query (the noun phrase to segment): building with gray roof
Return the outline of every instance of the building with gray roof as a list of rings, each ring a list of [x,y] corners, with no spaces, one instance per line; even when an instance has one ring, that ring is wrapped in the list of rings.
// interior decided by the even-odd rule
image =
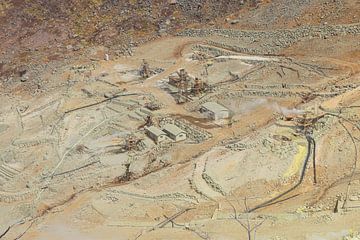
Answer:
[[[187,137],[186,132],[177,126],[173,124],[166,124],[165,126],[164,124],[163,130],[170,138],[176,142],[182,141],[186,140]]]
[[[201,113],[205,113],[208,117],[209,118],[214,120],[225,119],[230,117],[230,110],[225,107],[221,105],[216,102],[208,102],[201,105],[200,111]]]

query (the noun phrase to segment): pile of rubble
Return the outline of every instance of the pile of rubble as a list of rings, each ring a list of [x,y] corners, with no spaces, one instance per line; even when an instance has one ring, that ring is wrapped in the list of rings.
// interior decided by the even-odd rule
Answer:
[[[278,138],[275,135],[271,137],[261,137],[257,139],[259,140],[253,141],[251,139],[237,140],[233,140],[225,145],[226,148],[233,151],[242,151],[259,147],[259,149],[266,150],[262,153],[270,152],[275,154],[281,159],[288,159],[289,156],[294,156],[297,152],[297,144],[289,139],[285,138]]]
[[[76,73],[79,74],[81,74],[85,72],[92,71],[96,69],[96,65],[94,64],[89,64],[87,65],[79,65],[71,66],[70,70],[71,70]]]
[[[1,192],[0,190],[0,203],[12,203],[27,200],[33,198],[36,194],[36,192],[32,191],[28,190],[30,191],[18,192]]]
[[[193,48],[194,51],[191,57],[192,60],[203,61],[207,59],[209,59],[213,57],[213,56],[209,54],[204,52],[204,51],[195,50],[195,48]]]
[[[226,148],[231,150],[234,151],[243,151],[243,150],[255,148],[258,144],[256,143],[244,143],[240,141],[238,141],[236,142],[230,143],[225,146]]]
[[[213,46],[217,46],[213,44],[209,45],[205,45],[197,44],[192,47],[192,50],[195,51],[195,52],[193,56],[194,59],[194,55],[197,56],[200,56],[204,59],[195,58],[195,60],[201,60],[206,59],[211,57],[226,56],[231,55],[231,52],[227,51],[215,47]],[[195,54],[196,52],[196,55]]]
[[[199,143],[203,142],[212,137],[212,135],[203,129],[200,128],[193,125],[189,122],[183,119],[182,119],[163,118],[160,122],[160,126],[164,126],[166,124],[173,124],[177,126],[186,132],[188,138],[197,143]]]
[[[274,90],[251,89],[241,89],[243,90],[231,91],[229,90],[223,93],[219,94],[215,96],[214,97],[220,100],[223,99],[249,97],[257,96],[260,97],[264,97],[287,98],[305,98],[309,96],[315,96],[325,98],[329,98],[337,96],[343,93],[343,91],[335,92],[323,92],[301,91],[296,91],[298,92],[293,91],[279,90],[280,89]]]
[[[221,195],[226,196],[226,193],[219,184],[214,181],[210,175],[209,175],[204,171],[202,174],[202,178],[207,184],[212,189],[216,192],[220,193]]]
[[[330,130],[331,130],[336,119],[334,117],[328,116],[324,116],[324,117],[318,120],[314,126],[314,128],[313,135],[315,139],[319,139],[323,136],[329,133],[327,132]]]
[[[114,195],[126,195],[135,197],[140,198],[150,199],[157,200],[181,200],[192,202],[198,202],[197,198],[195,196],[188,194],[179,192],[160,194],[162,195],[148,195],[135,193],[122,191],[122,190],[115,189],[111,189],[106,192],[104,197],[103,198],[104,200],[108,200],[113,201],[114,197]]]
[[[209,44],[212,45],[233,51],[252,54],[275,54],[280,50],[288,47],[305,38],[309,39],[318,38],[326,39],[331,36],[357,35],[360,34],[360,24],[355,24],[351,25],[336,25],[332,26],[328,25],[314,26],[304,26],[296,29],[286,30],[288,29],[269,31],[250,31],[226,29],[187,29],[179,33],[178,36],[197,37],[201,37],[218,36],[242,40],[246,40],[253,43],[261,42],[263,39],[274,40],[273,42],[267,41],[266,43],[258,44],[259,48],[250,49],[238,46],[239,45],[228,45],[221,43],[210,41]]]
[[[262,147],[264,147],[266,152],[267,151],[276,154],[280,159],[284,159],[284,160],[289,158],[289,156],[296,156],[294,155],[298,152],[297,145],[295,142],[291,141],[280,141],[276,140],[273,138],[264,138],[262,142]]]
[[[352,233],[351,233],[348,235],[343,237],[342,240],[359,240],[360,238],[360,232],[356,231]]]

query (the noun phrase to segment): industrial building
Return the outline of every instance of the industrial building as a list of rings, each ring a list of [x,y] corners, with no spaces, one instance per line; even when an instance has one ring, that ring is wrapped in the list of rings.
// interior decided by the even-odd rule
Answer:
[[[187,137],[186,132],[177,126],[173,124],[166,124],[163,128],[163,130],[170,138],[176,142],[182,141],[186,140]]]
[[[150,126],[145,128],[147,134],[154,142],[158,143],[163,141],[166,140],[167,137],[165,132],[158,128],[154,126]]]
[[[215,120],[230,118],[230,110],[221,105],[216,102],[208,102],[201,105],[200,112],[206,114],[208,118]]]

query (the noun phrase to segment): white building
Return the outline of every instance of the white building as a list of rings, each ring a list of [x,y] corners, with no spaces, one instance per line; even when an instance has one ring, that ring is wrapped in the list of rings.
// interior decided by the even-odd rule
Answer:
[[[157,143],[164,141],[167,137],[165,132],[164,132],[158,128],[154,126],[150,126],[145,128],[147,134],[151,139]]]
[[[214,120],[225,119],[230,117],[230,110],[221,105],[216,102],[208,102],[206,103],[205,103],[201,106],[200,111],[201,113],[205,113],[208,117]]]
[[[185,131],[173,124],[166,124],[163,128],[163,130],[170,138],[176,142],[177,142],[181,141],[186,140],[187,136]]]

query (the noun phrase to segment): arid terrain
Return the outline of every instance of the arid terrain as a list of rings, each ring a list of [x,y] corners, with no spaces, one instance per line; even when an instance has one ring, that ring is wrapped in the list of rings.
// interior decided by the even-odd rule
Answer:
[[[261,1],[169,0],[137,1],[87,0],[1,0],[0,8],[0,240],[94,240],[181,239],[234,240],[355,240],[360,238],[360,0],[265,0]]]

